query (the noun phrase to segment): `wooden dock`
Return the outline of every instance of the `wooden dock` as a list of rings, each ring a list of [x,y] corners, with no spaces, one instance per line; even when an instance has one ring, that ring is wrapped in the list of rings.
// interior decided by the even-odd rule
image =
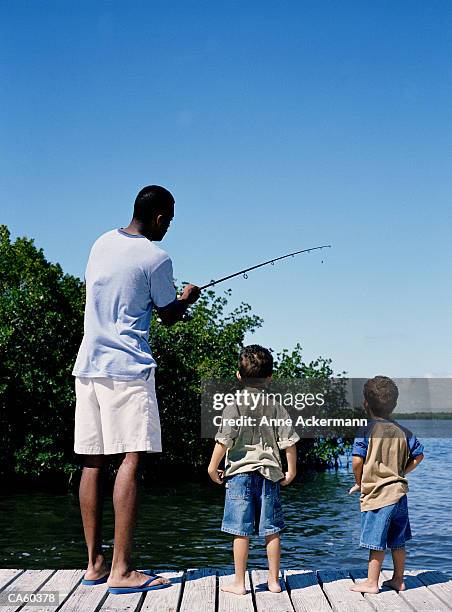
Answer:
[[[348,590],[351,585],[365,577],[365,569],[332,571],[284,570],[281,577],[282,593],[274,594],[266,589],[267,572],[263,570],[252,570],[248,573],[247,582],[248,593],[244,596],[238,596],[220,591],[221,584],[231,579],[232,570],[208,568],[157,572],[172,580],[172,585],[168,588],[142,594],[126,595],[109,595],[105,585],[90,587],[80,586],[83,570],[34,570],[0,569],[0,612],[104,612],[332,612],[371,612],[375,611],[396,612],[439,612],[452,610],[452,581],[444,574],[436,571],[420,570],[407,572],[406,579],[407,590],[399,594],[392,590],[383,590],[377,595],[362,595]],[[24,592],[43,595],[58,592],[59,602],[52,605],[29,605],[7,601]],[[391,573],[383,570],[381,580],[387,579]]]

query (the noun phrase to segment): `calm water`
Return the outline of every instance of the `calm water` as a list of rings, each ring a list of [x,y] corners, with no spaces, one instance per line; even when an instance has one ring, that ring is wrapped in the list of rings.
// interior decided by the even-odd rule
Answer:
[[[136,534],[135,558],[138,566],[157,567],[223,566],[231,563],[231,539],[219,531],[223,505],[223,489],[207,482],[203,485],[187,483],[160,487],[143,494]],[[347,491],[353,482],[352,471],[344,466],[338,470],[306,477],[283,491],[283,500],[287,527],[283,535],[283,566],[335,569],[365,564],[367,553],[359,548],[359,519],[358,496],[348,496]],[[0,567],[51,568],[83,567],[85,561],[83,538],[76,496],[32,493],[0,497],[1,528],[0,533]],[[448,439],[424,440],[426,458],[420,468],[410,475],[409,505],[414,538],[408,548],[408,567],[436,569],[452,573],[452,529],[450,517],[452,458],[452,440]],[[105,519],[105,553],[110,557],[112,546],[113,522],[111,505],[107,505]],[[265,557],[261,539],[255,537],[250,552],[250,563],[255,566],[264,566]]]

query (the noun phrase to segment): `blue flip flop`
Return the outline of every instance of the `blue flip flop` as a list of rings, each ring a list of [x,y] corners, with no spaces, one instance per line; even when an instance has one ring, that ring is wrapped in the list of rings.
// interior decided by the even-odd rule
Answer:
[[[150,583],[156,579],[161,577],[155,574],[152,574],[149,570],[141,571],[150,576],[149,580],[140,586],[128,587],[109,587],[108,592],[112,594],[123,594],[140,593],[169,587],[172,583],[159,584],[150,587]]]
[[[107,574],[107,575],[99,579],[94,580],[90,580],[83,578],[81,584],[85,586],[92,586],[104,584],[107,582],[109,574]]]
[[[109,575],[108,573],[107,575],[99,579],[94,580],[90,580],[83,578],[81,584],[85,586],[93,586],[97,585],[104,584],[107,582]],[[154,578],[154,579],[159,577],[150,570],[140,570],[141,572],[147,575],[155,577]]]

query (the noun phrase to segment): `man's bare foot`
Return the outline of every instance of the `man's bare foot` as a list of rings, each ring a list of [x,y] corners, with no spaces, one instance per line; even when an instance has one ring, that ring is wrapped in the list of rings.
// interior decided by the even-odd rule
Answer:
[[[269,578],[267,583],[269,591],[273,592],[274,593],[280,593],[282,590],[280,585],[279,580],[275,580]]]
[[[106,576],[109,572],[103,555],[98,555],[94,563],[92,564],[88,564],[84,577],[84,579],[89,580],[98,580]]]
[[[382,587],[388,587],[393,589],[397,591],[403,591],[407,588],[406,587],[402,577],[400,580],[399,578],[394,578],[385,581],[382,583]]]
[[[133,570],[124,574],[114,574],[111,572],[107,583],[109,587],[142,587],[150,578],[150,576],[141,572]],[[169,584],[170,581],[162,577],[158,577],[146,586],[155,586],[161,584]]]
[[[245,586],[242,584],[237,583],[234,581],[229,583],[222,585],[221,590],[225,592],[228,592],[233,593],[237,595],[245,595],[247,591],[246,590]]]
[[[366,593],[375,594],[379,593],[379,589],[378,584],[373,583],[369,583],[368,580],[363,581],[358,583],[355,583],[349,590],[362,593]]]

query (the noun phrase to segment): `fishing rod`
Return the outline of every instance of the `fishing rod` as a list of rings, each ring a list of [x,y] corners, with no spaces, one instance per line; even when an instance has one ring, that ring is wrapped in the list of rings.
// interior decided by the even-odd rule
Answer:
[[[202,290],[240,275],[242,275],[247,279],[247,272],[251,271],[269,264],[273,265],[277,261],[303,253],[308,253],[312,251],[325,249],[326,248],[331,248],[331,245],[323,245],[319,246],[313,247],[284,255],[264,262],[229,275],[221,278],[217,280],[213,280],[209,283],[199,288]]]

